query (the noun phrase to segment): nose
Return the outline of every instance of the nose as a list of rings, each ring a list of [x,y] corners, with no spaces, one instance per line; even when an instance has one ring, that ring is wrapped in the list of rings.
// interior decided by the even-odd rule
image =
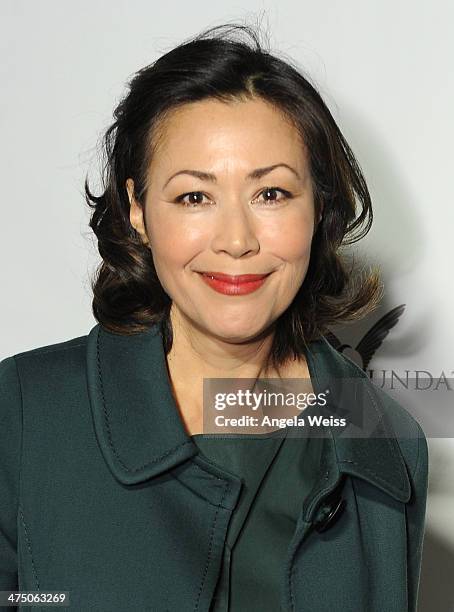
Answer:
[[[214,252],[219,253],[224,252],[235,258],[239,258],[244,256],[258,253],[260,249],[260,245],[254,220],[250,218],[249,211],[245,210],[241,205],[234,207],[228,207],[218,214],[216,225],[211,245]]]

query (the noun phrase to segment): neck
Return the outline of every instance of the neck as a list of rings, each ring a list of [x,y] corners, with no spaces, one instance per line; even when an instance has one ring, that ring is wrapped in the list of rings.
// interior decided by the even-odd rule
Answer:
[[[281,377],[285,368],[273,369],[268,363],[273,337],[273,332],[244,343],[230,343],[220,338],[212,336],[195,327],[178,311],[172,306],[170,314],[173,333],[172,347],[167,356],[168,369],[174,397],[189,435],[202,432],[203,378],[248,378],[252,379]],[[285,376],[309,376],[305,359],[298,359],[286,364]]]
[[[211,377],[216,378],[233,377],[255,378],[266,375],[271,372],[267,365],[273,339],[273,332],[268,333],[247,342],[239,343],[229,342],[221,338],[210,335],[191,324],[181,313],[172,308],[170,313],[173,333],[172,347],[167,357],[168,364],[182,372],[189,382],[201,377]]]

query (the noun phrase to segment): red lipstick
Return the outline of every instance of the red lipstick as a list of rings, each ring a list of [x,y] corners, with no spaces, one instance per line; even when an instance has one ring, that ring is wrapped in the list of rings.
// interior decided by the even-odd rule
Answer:
[[[247,274],[235,276],[217,272],[201,272],[200,274],[205,283],[207,284],[217,292],[228,295],[241,295],[248,294],[260,288],[264,283],[266,279],[271,273],[265,274]]]

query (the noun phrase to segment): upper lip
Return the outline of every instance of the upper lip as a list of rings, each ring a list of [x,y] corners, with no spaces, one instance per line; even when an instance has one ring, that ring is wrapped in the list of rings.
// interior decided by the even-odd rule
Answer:
[[[222,281],[234,283],[243,282],[249,282],[261,279],[269,275],[272,272],[260,274],[250,274],[232,275],[215,271],[200,271],[200,273],[207,276],[211,276],[217,279]]]

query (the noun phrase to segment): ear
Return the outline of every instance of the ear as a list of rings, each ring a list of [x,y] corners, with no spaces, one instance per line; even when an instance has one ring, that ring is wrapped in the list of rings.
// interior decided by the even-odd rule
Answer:
[[[321,200],[319,214],[318,216],[317,225],[319,224],[323,216],[324,204],[323,200],[322,202]]]
[[[143,215],[143,211],[142,207],[136,200],[134,196],[134,183],[132,179],[128,178],[125,185],[127,191],[130,204],[130,212],[129,216],[131,225],[139,234],[141,238],[144,245],[149,245],[149,242],[145,227]]]
[[[318,229],[323,216],[324,203],[325,202],[321,201],[319,206],[319,210],[317,215],[315,219],[314,218],[313,235],[314,236]]]

